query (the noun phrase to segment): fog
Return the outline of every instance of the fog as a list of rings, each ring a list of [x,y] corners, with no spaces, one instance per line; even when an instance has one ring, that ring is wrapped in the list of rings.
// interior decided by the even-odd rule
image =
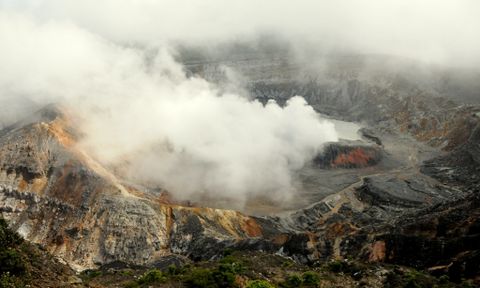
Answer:
[[[77,114],[84,137],[78,145],[107,166],[119,167],[130,179],[167,189],[175,198],[197,200],[203,197],[229,198],[239,207],[253,197],[261,196],[277,201],[288,201],[296,192],[294,173],[314,157],[322,148],[322,144],[343,138],[332,122],[321,117],[299,95],[291,99],[282,107],[272,101],[264,105],[254,100],[243,90],[242,76],[224,66],[228,80],[223,88],[196,76],[187,76],[185,69],[176,59],[178,45],[212,45],[234,41],[252,41],[263,35],[276,35],[288,41],[299,58],[307,51],[342,51],[354,53],[370,53],[391,54],[436,64],[458,66],[475,66],[480,60],[480,21],[478,15],[480,4],[476,1],[279,1],[160,1],[94,0],[4,1],[0,5],[0,128],[49,103],[61,103]]]
[[[110,166],[120,165],[129,178],[167,189],[178,199],[198,200],[202,196],[217,196],[235,200],[235,206],[239,207],[250,197],[262,195],[278,200],[288,199],[295,191],[291,174],[316,155],[325,141],[336,141],[338,137],[333,124],[323,119],[300,97],[293,97],[283,108],[271,101],[265,105],[237,94],[221,94],[214,85],[200,78],[186,77],[181,65],[175,62],[167,48],[161,47],[148,50],[127,47],[116,44],[71,24],[53,22],[40,24],[26,16],[3,14],[0,20],[0,42],[5,44],[0,48],[1,73],[0,82],[2,101],[10,107],[14,95],[21,99],[26,97],[39,106],[48,103],[60,103],[73,111],[81,120],[78,124],[85,136],[78,145],[103,163]]]
[[[278,33],[295,43],[307,43],[315,49],[338,50],[399,55],[429,62],[453,65],[478,65],[480,58],[480,2],[473,0],[419,0],[396,1],[370,0],[366,1],[344,0],[333,1],[311,0],[301,0],[293,2],[288,0],[240,1],[208,0],[199,1],[185,0],[164,0],[160,1],[144,0],[133,1],[129,0],[86,0],[82,1],[68,0],[3,0],[3,9],[28,13],[40,21],[69,21],[113,41],[118,42],[151,46],[168,41],[178,41],[194,43],[208,43],[250,38],[259,33]]]

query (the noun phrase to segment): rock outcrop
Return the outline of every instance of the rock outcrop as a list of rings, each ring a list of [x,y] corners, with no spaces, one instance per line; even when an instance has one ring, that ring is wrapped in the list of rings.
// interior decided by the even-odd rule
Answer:
[[[322,153],[313,160],[314,164],[322,168],[362,168],[375,165],[375,164],[379,163],[382,157],[382,152],[380,147],[375,145],[366,145],[365,143],[358,141],[342,142],[330,143],[324,146]]]
[[[195,207],[187,207],[166,203],[161,196],[148,194],[122,183],[119,179],[79,148],[76,141],[79,134],[71,124],[69,116],[60,107],[50,106],[35,113],[31,117],[6,128],[0,132],[0,211],[9,221],[12,227],[28,240],[45,246],[52,253],[61,257],[79,270],[114,261],[122,261],[143,264],[150,263],[174,252],[189,255],[198,243],[217,242],[227,240],[235,240],[262,236],[262,229],[253,218],[234,211]]]

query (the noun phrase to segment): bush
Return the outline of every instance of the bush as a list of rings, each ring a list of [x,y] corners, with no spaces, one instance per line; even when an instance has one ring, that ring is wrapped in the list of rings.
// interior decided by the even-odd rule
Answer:
[[[24,261],[21,255],[18,250],[18,246],[23,243],[23,239],[16,233],[10,230],[6,222],[3,218],[0,218],[0,275],[1,273],[3,278],[4,273],[8,272],[9,273],[4,275],[20,275],[26,273],[26,266]]]
[[[282,286],[287,287],[292,287],[292,288],[301,286],[303,282],[301,277],[299,275],[293,274],[295,275],[290,275],[283,284]]]
[[[233,262],[231,263],[221,263],[218,268],[219,271],[224,272],[228,272],[236,274],[244,273],[245,269],[242,263],[237,262]]]
[[[347,263],[338,260],[336,261],[332,261],[328,263],[326,268],[330,271],[336,273],[345,272],[347,269]]]
[[[214,288],[218,287],[216,280],[211,270],[207,269],[193,269],[190,274],[186,276],[185,281],[188,287],[197,288]]]
[[[427,275],[415,270],[410,270],[405,273],[404,277],[405,283],[404,287],[407,288],[414,288],[429,287],[433,287],[435,283],[431,277],[427,277]]]
[[[165,282],[167,277],[163,276],[162,272],[156,269],[153,269],[148,271],[137,280],[137,283],[141,285],[145,284],[149,284],[161,282]]]
[[[265,280],[252,280],[254,281],[249,281],[246,286],[246,288],[276,288],[272,284]]]
[[[0,273],[8,272],[12,275],[21,275],[25,273],[26,271],[26,266],[21,256],[16,250],[8,248],[4,250],[0,250]]]
[[[294,264],[294,262],[289,260],[287,260],[282,263],[282,267],[288,268],[286,267],[292,267]]]
[[[169,265],[167,268],[167,273],[172,276],[177,275],[181,273],[181,271],[177,266],[173,265]]]
[[[234,287],[236,276],[236,274],[231,272],[225,271],[215,271],[213,274],[216,284],[217,282],[218,287]]]
[[[327,264],[326,266],[326,270],[335,273],[342,273],[347,274],[354,278],[357,281],[361,279],[363,274],[364,274],[365,266],[361,264],[355,262],[349,261],[335,260],[337,261],[332,261]]]
[[[219,262],[225,264],[237,263],[241,263],[241,260],[237,259],[234,255],[226,255],[228,256],[224,256],[222,259],[221,258]]]
[[[320,278],[318,274],[312,271],[308,271],[304,273],[303,272],[302,278],[303,276],[303,283],[309,285],[318,285],[320,281]]]
[[[1,248],[12,247],[16,246],[22,243],[23,239],[15,232],[10,230],[6,221],[2,218],[0,218],[0,246]]]
[[[0,274],[0,288],[16,288],[25,287],[24,283],[21,280],[7,272]]]
[[[167,279],[162,273],[162,272],[156,269],[153,269],[146,272],[138,279],[136,281],[132,281],[128,283],[123,287],[128,288],[136,288],[141,287],[155,283],[162,283],[166,281],[167,281]]]
[[[236,275],[243,273],[245,269],[244,265],[234,257],[231,255],[225,257],[221,260],[218,269],[213,273],[217,284],[221,287],[234,287],[235,283]]]
[[[238,263],[234,263],[222,264],[216,269],[206,269],[198,268],[191,270],[189,274],[185,275],[183,279],[188,287],[203,288],[230,287],[236,287],[235,282],[237,273],[243,270],[243,266]]]
[[[450,282],[449,277],[448,275],[443,275],[439,277],[439,283],[442,284],[446,284]]]

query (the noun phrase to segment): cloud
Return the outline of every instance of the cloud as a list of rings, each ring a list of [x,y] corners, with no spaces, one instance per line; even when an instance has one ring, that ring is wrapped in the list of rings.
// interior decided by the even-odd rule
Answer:
[[[296,191],[293,173],[313,157],[326,141],[336,141],[338,136],[332,123],[321,119],[301,97],[294,97],[283,107],[271,102],[266,105],[250,100],[243,92],[244,77],[227,67],[223,67],[227,81],[220,88],[198,77],[187,77],[182,66],[174,60],[176,44],[209,46],[234,41],[246,42],[270,35],[277,35],[291,45],[302,63],[309,63],[315,69],[324,69],[324,58],[312,62],[308,53],[342,52],[372,54],[392,54],[432,63],[456,66],[474,66],[480,64],[480,2],[473,0],[423,0],[391,1],[377,0],[361,1],[349,0],[327,1],[308,0],[292,1],[283,0],[241,1],[207,0],[203,1],[173,0],[154,1],[150,0],[3,0],[0,6],[0,107],[11,112],[2,114],[0,125],[16,120],[36,107],[53,102],[64,103],[84,119],[80,124],[86,136],[79,144],[107,165],[118,166],[132,179],[166,188],[180,199],[199,199],[207,197],[235,199],[239,206],[252,197],[265,196],[276,200],[289,199]]]
[[[27,97],[40,106],[52,102],[61,103],[75,112],[82,120],[79,124],[86,137],[78,144],[106,165],[120,166],[129,178],[168,189],[178,199],[198,200],[206,197],[233,200],[238,209],[249,198],[261,196],[278,201],[294,196],[295,191],[293,173],[313,158],[325,142],[338,140],[338,136],[332,123],[322,119],[301,97],[291,98],[283,108],[271,101],[265,105],[234,93],[224,92],[201,78],[186,76],[181,65],[173,60],[167,44],[147,49],[117,44],[72,23],[58,20],[44,21],[10,12],[1,12],[0,19],[0,61],[0,101],[14,97]]]
[[[127,43],[133,43],[150,46],[174,40],[183,42],[208,43],[238,39],[247,39],[258,33],[276,33],[303,45],[312,45],[318,49],[341,50],[368,53],[393,54],[429,62],[453,65],[478,65],[480,60],[480,18],[477,14],[480,10],[480,2],[473,0],[394,0],[390,1],[378,0],[357,1],[353,0],[324,1],[320,0],[302,0],[293,2],[288,0],[240,1],[210,0],[199,1],[187,0],[165,0],[161,1],[143,0],[83,0],[5,0],[3,5],[4,9],[29,13],[41,21],[48,21],[52,19],[71,21],[84,28],[113,41]]]

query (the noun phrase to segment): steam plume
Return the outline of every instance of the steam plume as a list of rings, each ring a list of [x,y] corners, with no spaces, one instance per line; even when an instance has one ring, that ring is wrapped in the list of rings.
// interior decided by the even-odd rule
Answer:
[[[262,195],[277,200],[289,198],[295,190],[291,172],[300,168],[318,152],[324,142],[337,140],[337,134],[332,123],[320,119],[319,115],[299,96],[290,99],[283,108],[271,101],[265,105],[237,94],[220,92],[215,86],[200,78],[186,77],[181,65],[175,62],[165,46],[153,49],[131,48],[116,44],[71,24],[56,22],[38,23],[30,18],[14,14],[2,13],[0,19],[0,42],[5,44],[0,49],[1,74],[0,83],[1,99],[15,95],[27,95],[36,103],[60,102],[76,112],[84,120],[80,124],[86,136],[80,145],[107,165],[116,165],[128,159],[126,169],[131,178],[162,186],[181,199],[198,199],[202,197],[216,197],[234,199],[239,206],[248,198]]]

